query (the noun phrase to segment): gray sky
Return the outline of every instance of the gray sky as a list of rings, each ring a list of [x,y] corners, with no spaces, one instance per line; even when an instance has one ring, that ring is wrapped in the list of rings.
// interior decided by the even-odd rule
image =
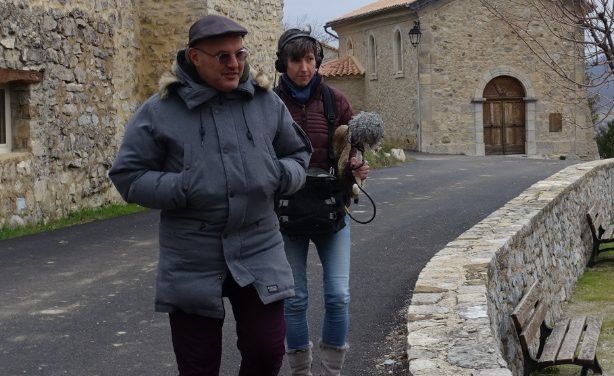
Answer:
[[[293,25],[305,15],[308,23],[316,23],[322,26],[327,22],[344,15],[365,5],[375,2],[377,0],[284,0],[284,22]]]

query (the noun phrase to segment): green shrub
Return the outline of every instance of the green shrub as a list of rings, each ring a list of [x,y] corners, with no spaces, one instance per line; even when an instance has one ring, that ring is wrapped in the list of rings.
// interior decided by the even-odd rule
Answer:
[[[599,155],[603,158],[610,158],[614,157],[614,121],[607,122],[607,126],[599,129],[596,136],[596,140],[599,152]]]
[[[402,140],[394,139],[388,139],[384,138],[381,144],[379,149],[375,150],[367,150],[365,154],[365,158],[369,163],[370,168],[376,169],[377,168],[388,167],[401,164],[401,162],[393,158],[389,155],[391,149],[404,149],[403,146],[404,144]],[[408,157],[405,162],[409,161]]]

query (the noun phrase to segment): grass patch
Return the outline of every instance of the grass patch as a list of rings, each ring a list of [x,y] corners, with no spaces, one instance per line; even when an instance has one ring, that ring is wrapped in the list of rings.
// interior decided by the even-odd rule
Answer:
[[[371,150],[367,150],[364,157],[369,163],[369,167],[374,169],[394,166],[402,164],[402,162],[390,156],[390,149],[403,149],[404,144],[401,140],[395,139],[384,139],[381,144],[381,147],[376,151]],[[406,163],[412,159],[406,157]]]
[[[614,250],[599,255],[596,265],[592,268],[587,268],[582,277],[578,280],[575,291],[564,307],[564,314],[569,316],[582,315],[600,315],[603,319],[597,350],[597,356],[605,374],[614,375],[614,318],[612,314],[614,310],[614,267]],[[580,366],[562,366],[550,367],[544,370],[532,373],[534,376],[545,375],[576,376],[580,374]]]
[[[88,209],[84,209],[70,214],[66,217],[58,220],[50,221],[49,223],[36,225],[29,225],[21,227],[14,227],[6,226],[0,229],[0,240],[2,240],[39,233],[93,221],[98,220],[116,217],[140,212],[147,209],[134,204],[116,204],[98,208]]]

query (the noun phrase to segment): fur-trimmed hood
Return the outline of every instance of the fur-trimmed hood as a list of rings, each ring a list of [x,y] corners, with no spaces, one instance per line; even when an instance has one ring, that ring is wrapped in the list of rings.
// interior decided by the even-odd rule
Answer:
[[[170,70],[163,73],[160,78],[158,84],[160,97],[164,99],[168,98],[170,92],[174,87],[178,92],[185,91],[180,88],[191,88],[190,91],[197,90],[206,97],[220,95],[218,91],[210,87],[201,81],[196,71],[187,58],[186,50],[184,49],[177,52],[176,58]],[[249,65],[246,61],[243,75],[238,88],[230,93],[248,93],[252,96],[255,89],[268,90],[272,90],[272,83],[268,76],[263,71],[258,71],[254,77],[251,73]],[[193,107],[187,101],[188,107]]]

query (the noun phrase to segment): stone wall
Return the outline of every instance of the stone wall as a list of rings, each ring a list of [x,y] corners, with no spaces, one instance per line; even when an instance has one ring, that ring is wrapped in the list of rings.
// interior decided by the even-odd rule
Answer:
[[[203,15],[210,14],[218,14],[232,18],[245,27],[249,32],[245,39],[245,45],[250,51],[250,64],[254,71],[261,70],[265,72],[272,78],[274,72],[273,63],[276,50],[276,40],[282,32],[283,0],[246,1],[242,0],[184,0],[183,5],[179,6],[177,1],[139,0],[140,40],[139,60],[138,69],[139,80],[142,84],[139,88],[139,99],[144,100],[157,90],[159,78],[164,71],[170,69],[178,50],[185,47],[187,43],[187,33],[191,24]]]
[[[359,94],[364,92],[364,81],[362,75],[353,79],[346,79],[348,78],[341,79],[334,77],[326,77],[325,82],[329,85],[338,89],[344,93],[352,107],[355,114],[361,111],[368,111],[363,96]]]
[[[250,56],[249,61],[254,71],[261,70],[268,74],[272,79],[274,75],[274,63],[277,46],[277,41],[279,37],[283,32],[283,0],[260,0],[256,1],[234,0],[207,0],[209,14],[220,14],[234,19],[248,29],[249,33],[245,39],[245,45],[250,51]]]
[[[12,153],[0,154],[0,226],[40,223],[63,217],[73,211],[121,201],[106,175],[123,136],[123,128],[140,103],[156,90],[158,79],[163,70],[169,69],[176,49],[185,45],[189,26],[195,19],[204,14],[222,14],[235,19],[250,31],[245,43],[252,53],[249,59],[255,70],[262,69],[272,76],[277,37],[282,33],[282,0],[261,0],[257,2],[210,0],[159,1],[149,0],[7,0],[0,3],[0,67],[28,71],[42,72],[42,82],[34,84],[9,84],[13,137]]]
[[[112,200],[106,172],[114,156],[117,113],[113,98],[115,91],[113,79],[115,71],[115,34],[110,23],[117,21],[111,11],[94,17],[79,8],[40,6],[35,2],[19,2],[0,3],[0,16],[5,20],[0,31],[0,67],[43,72],[43,80],[36,85],[9,85],[14,135],[14,153],[4,154],[0,163],[0,225],[44,221],[62,216],[81,207],[97,206]],[[126,8],[126,18],[131,8]]]
[[[523,375],[521,351],[510,316],[521,297],[524,289],[536,279],[541,281],[551,308],[547,317],[550,321],[560,317],[562,304],[572,293],[577,280],[582,274],[592,249],[592,240],[586,217],[589,207],[595,203],[602,208],[606,217],[611,219],[614,212],[614,158],[570,166],[549,178],[537,183],[456,239],[435,255],[420,274],[408,311],[408,352],[411,375],[481,375]]]
[[[158,81],[163,72],[170,69],[178,49],[185,47],[187,40],[187,32],[192,23],[206,13],[206,1],[184,1],[185,6],[178,6],[177,1],[138,0],[139,13],[140,35],[138,52],[139,57],[137,66],[139,85],[138,99],[142,102],[158,90]]]

